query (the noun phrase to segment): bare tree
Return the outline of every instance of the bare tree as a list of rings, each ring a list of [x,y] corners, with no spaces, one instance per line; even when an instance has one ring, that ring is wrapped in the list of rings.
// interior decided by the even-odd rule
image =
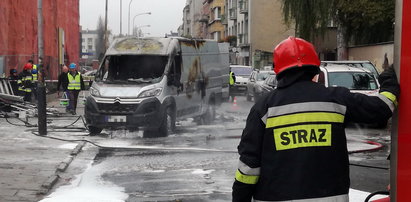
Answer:
[[[96,51],[96,55],[99,61],[101,61],[103,57],[106,50],[105,49],[106,45],[105,47],[104,33],[105,35],[105,24],[103,19],[101,15],[98,20],[97,27],[97,38],[95,42]]]

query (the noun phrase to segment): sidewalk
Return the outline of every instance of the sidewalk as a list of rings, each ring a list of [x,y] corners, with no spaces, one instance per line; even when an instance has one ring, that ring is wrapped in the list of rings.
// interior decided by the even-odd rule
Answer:
[[[74,156],[80,152],[83,144],[64,142],[37,136],[31,132],[36,131],[37,127],[25,127],[24,123],[15,118],[7,118],[2,117],[0,120],[0,153],[2,154],[0,157],[0,201],[38,201],[48,192],[57,181],[59,172],[63,172],[70,163]],[[47,96],[49,102],[56,102],[56,95],[52,94]],[[37,124],[37,118],[32,118],[28,121],[33,124]]]

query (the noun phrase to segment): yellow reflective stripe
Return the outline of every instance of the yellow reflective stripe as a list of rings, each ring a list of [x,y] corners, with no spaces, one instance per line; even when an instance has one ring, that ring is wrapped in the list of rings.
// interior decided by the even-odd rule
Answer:
[[[293,124],[308,122],[328,122],[343,123],[344,121],[344,115],[335,113],[325,112],[311,112],[307,113],[302,113],[286,115],[275,117],[268,118],[267,121],[266,128],[276,127]]]
[[[235,175],[235,179],[240,182],[247,184],[256,184],[258,182],[259,176],[246,175],[242,174],[239,170],[237,170]]]
[[[396,106],[398,106],[398,104],[397,99],[395,95],[387,91],[383,91],[385,92],[381,92],[380,94],[386,97]]]
[[[298,148],[305,147],[316,147],[331,146],[332,134],[331,128],[331,124],[305,124],[303,125],[293,126],[280,128],[278,129],[274,129],[274,139],[276,150],[285,150]]]

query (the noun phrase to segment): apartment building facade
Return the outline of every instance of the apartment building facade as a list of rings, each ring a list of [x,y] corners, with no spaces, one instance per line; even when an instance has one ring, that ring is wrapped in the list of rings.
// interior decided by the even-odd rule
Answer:
[[[288,27],[284,22],[281,7],[281,0],[261,0],[257,1],[245,0],[227,0],[229,5],[230,15],[228,26],[229,35],[235,35],[237,39],[237,43],[235,47],[232,47],[232,52],[235,53],[235,60],[231,62],[244,65],[250,65],[256,68],[261,68],[272,65],[272,51],[277,44],[289,36],[295,36],[295,30]]]
[[[250,65],[256,68],[262,68],[265,66],[272,65],[272,51],[277,44],[289,36],[295,36],[295,30],[288,27],[284,22],[281,7],[281,0],[261,0],[257,1],[247,0],[203,0],[203,9],[200,16],[201,22],[209,21],[206,26],[202,25],[202,35],[196,35],[192,34],[193,37],[213,39],[219,41],[230,41],[230,64]],[[187,4],[187,7],[192,7]]]
[[[202,23],[201,19],[202,15],[201,16],[203,6],[203,2],[199,0],[187,0],[186,6],[184,7],[183,12],[183,23],[181,27],[179,29],[179,34],[182,36],[187,37],[200,38],[198,37],[202,35]]]
[[[83,59],[90,60],[97,59],[96,52],[96,43],[98,36],[97,30],[82,30],[81,33],[81,58]]]

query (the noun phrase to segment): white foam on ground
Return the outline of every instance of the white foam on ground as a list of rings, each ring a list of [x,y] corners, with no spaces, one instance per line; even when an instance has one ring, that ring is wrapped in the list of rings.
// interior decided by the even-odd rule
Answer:
[[[73,149],[78,145],[74,143],[67,143],[69,144],[65,144],[58,146],[58,148],[63,149]]]
[[[215,170],[212,169],[210,170],[196,169],[192,171],[192,174],[209,174]]]
[[[75,180],[69,185],[59,187],[56,191],[52,193],[40,202],[85,202],[95,201],[104,202],[124,202],[128,198],[128,194],[126,194],[124,188],[102,180],[101,176],[106,170],[100,165],[91,166],[91,162],[85,172],[77,176]]]
[[[358,190],[352,189],[350,189],[349,192],[349,201],[352,202],[364,202],[367,196],[371,194],[371,193],[366,192]],[[388,196],[384,195],[376,195],[371,198],[371,200],[382,199],[380,198],[385,198]]]

